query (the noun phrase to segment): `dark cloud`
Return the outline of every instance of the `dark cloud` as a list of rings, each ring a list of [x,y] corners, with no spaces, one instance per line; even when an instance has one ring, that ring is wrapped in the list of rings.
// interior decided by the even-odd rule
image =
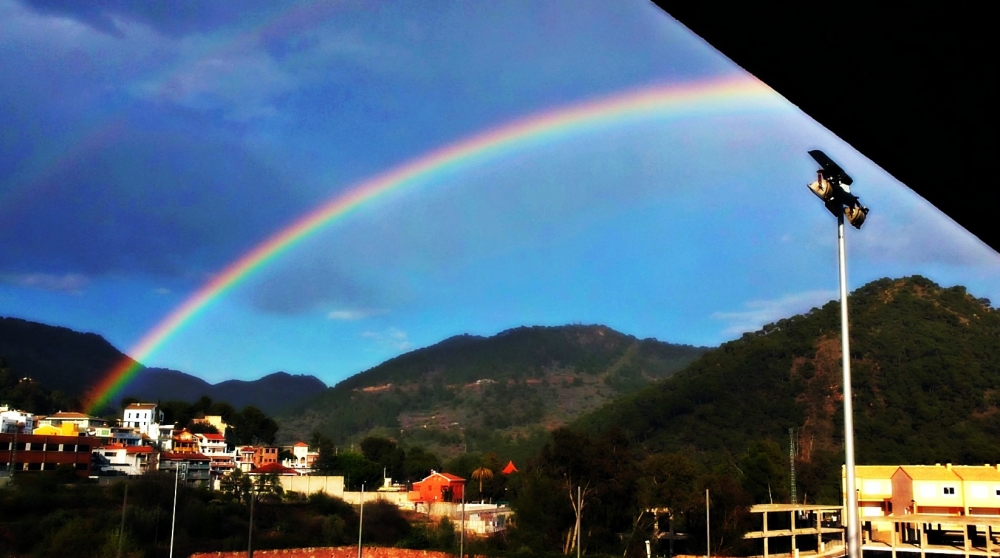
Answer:
[[[234,141],[205,132],[200,134],[179,129],[144,129],[125,124],[86,148],[71,150],[46,172],[27,179],[30,183],[13,185],[23,194],[0,209],[0,273],[81,273],[87,275],[136,272],[182,277],[196,270],[214,270],[256,244],[305,210],[283,180]]]
[[[376,303],[386,303],[376,284],[366,282],[355,274],[343,273],[333,261],[320,257],[300,257],[294,261],[288,262],[271,271],[250,291],[251,301],[256,308],[273,314],[297,314],[321,308],[370,308]]]
[[[209,31],[219,28],[239,24],[268,12],[281,11],[283,2],[268,0],[242,0],[238,2],[204,2],[200,0],[173,0],[169,2],[134,2],[126,0],[20,0],[24,4],[38,13],[72,18],[101,32],[120,37],[123,32],[115,19],[136,21],[154,28],[163,33],[176,36]]]

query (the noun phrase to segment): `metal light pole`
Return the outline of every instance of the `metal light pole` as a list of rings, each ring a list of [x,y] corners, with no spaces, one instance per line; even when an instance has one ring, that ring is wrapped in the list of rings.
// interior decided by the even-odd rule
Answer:
[[[253,481],[251,479],[249,492],[250,502],[250,512],[248,536],[248,549],[247,554],[248,558],[253,558],[252,540],[253,528],[254,509],[255,497]]]
[[[123,553],[123,546],[125,522],[125,517],[127,504],[128,484],[126,481],[125,485],[123,503],[121,522],[118,544],[117,558],[121,558]]]
[[[362,538],[363,518],[364,496],[365,490],[364,492],[365,484],[362,482],[360,503],[359,522],[358,550],[358,558],[362,558]]]
[[[711,558],[710,547],[710,506],[709,489],[706,489],[705,494],[706,516],[706,558]]]
[[[808,152],[822,168],[817,173],[817,180],[809,185],[810,190],[823,200],[827,209],[837,217],[838,222],[839,290],[841,313],[842,358],[844,410],[845,466],[845,514],[847,522],[846,540],[849,558],[861,558],[861,554],[858,524],[859,520],[856,486],[852,395],[848,316],[846,268],[846,252],[844,230],[845,216],[855,228],[860,229],[868,214],[868,208],[860,204],[859,199],[850,193],[850,185],[854,182],[842,169],[821,151],[816,150]]]
[[[178,488],[178,482],[180,477],[186,474],[187,464],[184,463],[175,464],[175,484],[173,508],[171,526],[170,548],[168,557],[173,558],[174,539],[176,516],[176,512]]]

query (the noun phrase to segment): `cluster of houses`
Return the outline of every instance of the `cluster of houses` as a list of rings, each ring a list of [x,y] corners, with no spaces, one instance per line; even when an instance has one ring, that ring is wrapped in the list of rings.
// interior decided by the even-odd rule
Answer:
[[[354,504],[379,500],[391,502],[400,507],[436,516],[449,516],[457,521],[462,516],[468,532],[486,534],[504,530],[510,510],[502,505],[480,503],[463,505],[466,480],[450,473],[434,471],[408,488],[384,479],[384,486],[368,492],[346,492],[343,476],[310,476],[318,456],[303,441],[287,447],[263,446],[228,446],[224,435],[230,427],[218,416],[207,416],[194,422],[214,427],[217,432],[194,432],[164,422],[164,413],[154,403],[132,403],[125,408],[121,419],[113,422],[77,412],[61,412],[42,417],[0,405],[0,478],[36,471],[49,471],[69,466],[81,477],[133,476],[156,470],[182,474],[177,478],[218,489],[220,478],[236,470],[251,474],[277,474],[283,489],[308,494],[322,492]],[[517,471],[512,462],[500,473],[509,474]]]
[[[301,442],[287,448],[268,446],[240,446],[229,449],[224,435],[228,427],[220,416],[209,416],[195,421],[214,428],[215,432],[196,433],[164,423],[164,415],[155,403],[132,403],[123,410],[122,418],[111,424],[107,420],[75,412],[61,412],[46,416],[37,416],[0,405],[0,458],[4,463],[4,472],[8,475],[20,472],[53,470],[60,466],[70,466],[81,476],[139,475],[152,470],[168,471],[185,470],[184,479],[190,483],[214,484],[223,475],[237,469],[250,473],[270,473],[305,474],[311,472],[318,455]],[[288,450],[285,459],[278,460],[283,448]]]

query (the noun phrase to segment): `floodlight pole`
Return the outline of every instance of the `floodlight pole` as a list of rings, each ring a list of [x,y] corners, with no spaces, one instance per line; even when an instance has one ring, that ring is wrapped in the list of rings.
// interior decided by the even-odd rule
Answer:
[[[187,463],[175,463],[175,479],[174,496],[172,517],[171,524],[171,531],[169,557],[173,558],[174,538],[176,518],[176,512],[178,488],[178,482],[181,475],[186,473],[187,467]]]
[[[364,499],[365,491],[365,483],[362,481],[360,502],[359,521],[358,548],[358,558],[362,558],[362,540],[363,518]]]
[[[846,250],[844,230],[845,217],[843,213],[838,213],[839,280],[841,311],[842,356],[844,411],[845,460],[846,484],[846,507],[844,515],[847,519],[847,542],[849,558],[861,558],[858,534],[858,505],[856,489],[853,415],[848,318],[846,267]]]

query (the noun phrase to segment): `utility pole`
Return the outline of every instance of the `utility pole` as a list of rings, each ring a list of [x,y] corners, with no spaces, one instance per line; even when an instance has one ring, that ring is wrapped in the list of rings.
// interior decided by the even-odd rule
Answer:
[[[180,477],[186,474],[187,463],[175,463],[175,484],[173,508],[171,527],[171,532],[169,558],[173,558],[174,538],[176,518],[177,497],[178,491],[178,482]]]
[[[125,518],[127,502],[128,487],[128,483],[126,481],[125,486],[121,522],[118,547],[117,558],[122,558],[123,552],[124,529],[125,525]]]
[[[359,522],[358,551],[357,557],[362,558],[362,539],[363,517],[363,513],[365,488],[365,484],[362,482],[360,503]]]
[[[460,544],[460,549],[459,558],[464,558],[464,550],[465,528],[465,521],[466,517],[465,510],[465,486],[463,485],[462,495],[461,512],[461,521]]]
[[[711,558],[710,547],[710,508],[709,489],[706,488],[705,494],[706,516],[706,558]]]
[[[251,481],[249,493],[250,499],[250,516],[248,536],[248,558],[253,558],[252,542],[253,524],[254,510],[254,506],[255,496],[253,488],[253,482]]]

